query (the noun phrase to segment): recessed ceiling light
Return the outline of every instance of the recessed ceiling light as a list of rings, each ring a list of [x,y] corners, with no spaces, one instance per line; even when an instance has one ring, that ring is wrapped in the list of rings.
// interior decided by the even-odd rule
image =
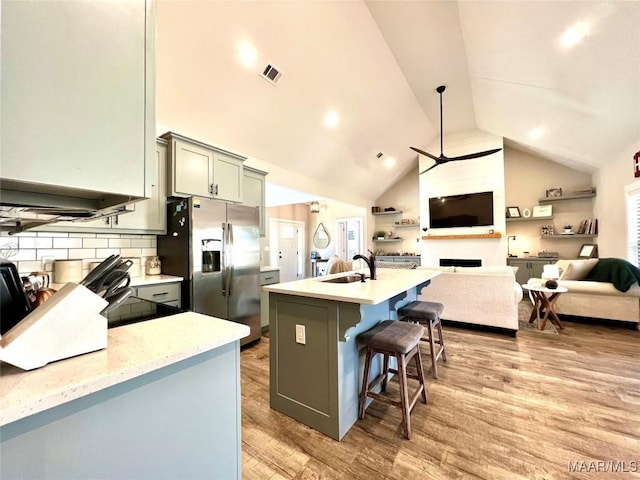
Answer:
[[[394,167],[396,162],[394,158],[390,157],[387,157],[384,161],[383,163],[385,167],[389,169],[393,167],[393,165]]]
[[[238,50],[238,57],[240,61],[245,67],[249,68],[255,66],[257,59],[257,53],[254,47],[250,43],[244,42],[239,45]]]
[[[324,120],[324,122],[326,126],[330,128],[334,128],[338,125],[339,121],[339,117],[337,112],[335,111],[330,111],[325,115]]]
[[[538,139],[542,137],[546,132],[545,128],[541,126],[533,128],[529,133],[529,136],[533,139]]]
[[[567,48],[574,46],[582,41],[589,32],[589,24],[585,22],[578,22],[572,26],[567,29],[561,36],[560,41],[563,46]]]

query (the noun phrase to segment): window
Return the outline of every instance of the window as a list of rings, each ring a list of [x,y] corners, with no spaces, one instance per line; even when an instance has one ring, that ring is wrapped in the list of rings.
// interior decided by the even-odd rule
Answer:
[[[640,266],[640,182],[636,182],[625,189],[627,193],[627,225],[628,229],[627,242],[628,251],[627,256],[628,261],[637,266]]]

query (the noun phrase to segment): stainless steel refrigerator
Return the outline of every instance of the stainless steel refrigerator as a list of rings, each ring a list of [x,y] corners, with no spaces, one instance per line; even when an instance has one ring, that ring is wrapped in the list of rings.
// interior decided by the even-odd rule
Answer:
[[[241,346],[260,339],[261,330],[260,319],[259,240],[258,208],[193,197],[169,202],[167,213],[167,234],[157,238],[157,248],[162,267],[162,273],[181,276],[185,279],[182,289],[182,306],[196,312],[245,324],[251,328],[250,335],[241,340]]]

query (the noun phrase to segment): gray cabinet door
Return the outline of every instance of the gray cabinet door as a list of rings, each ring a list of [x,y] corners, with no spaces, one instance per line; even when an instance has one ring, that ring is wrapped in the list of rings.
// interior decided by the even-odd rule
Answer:
[[[175,139],[172,143],[172,151],[171,164],[173,184],[171,186],[171,191],[172,195],[181,196],[198,196],[208,198],[212,198],[213,172],[213,162],[214,152],[198,145]]]
[[[266,172],[262,172],[258,170],[251,169],[247,167],[244,167],[243,174],[243,204],[245,205],[259,208],[259,224],[260,236],[265,237],[265,194]]]
[[[236,203],[241,203],[243,199],[243,161],[226,155],[215,152],[213,159],[213,198]]]

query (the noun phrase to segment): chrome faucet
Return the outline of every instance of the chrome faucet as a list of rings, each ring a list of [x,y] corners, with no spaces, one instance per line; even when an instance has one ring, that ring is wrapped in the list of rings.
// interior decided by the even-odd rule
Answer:
[[[370,254],[369,258],[366,257],[360,254],[356,254],[353,258],[354,261],[360,259],[364,261],[368,265],[370,272],[370,279],[375,281],[376,277],[375,254],[369,250],[368,250]]]

